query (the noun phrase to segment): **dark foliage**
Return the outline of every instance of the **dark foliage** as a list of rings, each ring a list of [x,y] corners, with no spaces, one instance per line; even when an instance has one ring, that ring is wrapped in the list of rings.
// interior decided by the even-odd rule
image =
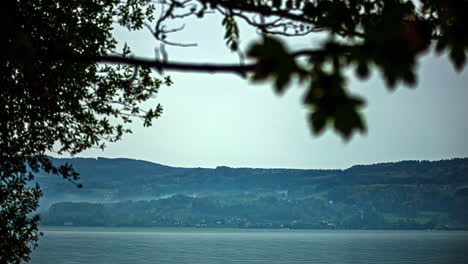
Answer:
[[[122,16],[124,25],[136,27],[142,23],[135,14],[120,10],[120,1],[63,0],[29,1],[5,0],[0,11],[1,32],[0,95],[0,263],[19,263],[29,260],[30,249],[37,245],[38,233],[36,224],[39,218],[35,213],[41,193],[38,185],[27,184],[39,170],[58,175],[75,183],[79,176],[67,163],[55,168],[44,154],[48,151],[75,154],[91,147],[104,147],[104,142],[119,140],[124,133],[131,132],[122,125],[131,121],[131,117],[141,117],[146,125],[151,125],[151,120],[159,116],[162,110],[161,106],[145,111],[138,106],[155,94],[163,83],[170,84],[170,80],[154,79],[147,68],[122,65],[115,66],[99,65],[94,62],[74,62],[69,59],[78,56],[98,56],[116,52],[116,43],[111,34],[113,18]],[[129,56],[129,49],[125,47],[121,56]],[[133,17],[124,18],[127,13]]]

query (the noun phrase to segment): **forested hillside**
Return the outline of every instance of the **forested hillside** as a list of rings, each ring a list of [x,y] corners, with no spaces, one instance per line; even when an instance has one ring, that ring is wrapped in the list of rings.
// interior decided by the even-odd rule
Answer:
[[[311,170],[232,168],[222,166],[214,169],[198,168],[178,168],[142,161],[126,159],[92,159],[77,158],[73,159],[53,159],[57,163],[71,163],[80,173],[84,188],[78,189],[71,184],[45,174],[38,179],[46,195],[43,202],[43,224],[56,225],[70,224],[78,225],[133,226],[194,226],[278,228],[352,228],[393,229],[463,229],[468,227],[468,158],[437,161],[407,161],[369,165],[357,165],[345,170]]]

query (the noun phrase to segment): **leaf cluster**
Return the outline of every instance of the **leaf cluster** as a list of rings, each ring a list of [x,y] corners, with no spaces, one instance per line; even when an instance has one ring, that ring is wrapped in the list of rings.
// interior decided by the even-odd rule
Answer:
[[[250,76],[252,81],[272,81],[274,89],[278,92],[284,92],[293,78],[298,78],[306,88],[304,103],[310,111],[309,119],[312,130],[316,134],[324,131],[328,124],[333,124],[334,129],[345,139],[349,139],[355,132],[366,132],[366,125],[360,112],[365,100],[355,95],[350,95],[347,91],[346,77],[343,73],[353,68],[360,79],[367,79],[374,68],[379,70],[389,89],[393,89],[401,84],[412,86],[417,83],[416,68],[418,59],[434,42],[438,53],[448,51],[455,67],[458,71],[465,65],[467,46],[467,23],[465,14],[468,9],[466,1],[422,1],[419,12],[411,1],[400,0],[384,1],[367,0],[347,1],[326,0],[318,1],[239,1],[219,1],[216,8],[229,10],[229,15],[242,19],[259,30],[263,35],[263,39],[251,45],[247,54],[256,61]],[[298,36],[314,32],[325,32],[328,39],[318,48],[295,51],[288,51],[286,39],[277,37],[294,35]],[[250,13],[251,17],[260,16],[260,23],[248,18]]]
[[[223,27],[224,26],[225,30],[225,34],[224,38],[226,42],[226,45],[233,51],[237,51],[238,47],[238,45],[239,31],[238,26],[233,16],[225,16],[222,22]]]

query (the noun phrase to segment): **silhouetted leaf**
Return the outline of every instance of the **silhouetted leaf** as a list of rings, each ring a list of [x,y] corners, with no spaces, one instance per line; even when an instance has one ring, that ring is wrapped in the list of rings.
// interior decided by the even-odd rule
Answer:
[[[363,79],[368,78],[369,74],[369,68],[367,63],[363,61],[362,61],[358,63],[356,70],[356,72],[359,77]]]
[[[276,39],[265,37],[262,42],[253,44],[249,49],[247,55],[256,59],[256,61],[252,76],[252,81],[264,81],[270,78],[274,79],[275,87],[276,92],[281,93],[284,91],[291,79],[292,75],[296,74],[297,68],[296,63],[286,50],[282,42]]]
[[[455,46],[454,48],[453,46],[450,52],[450,57],[457,71],[461,71],[466,62],[466,56],[464,48],[459,46]]]
[[[318,112],[313,112],[309,114],[309,122],[311,125],[313,133],[318,134],[322,133],[324,130],[326,125],[327,119],[322,113]]]

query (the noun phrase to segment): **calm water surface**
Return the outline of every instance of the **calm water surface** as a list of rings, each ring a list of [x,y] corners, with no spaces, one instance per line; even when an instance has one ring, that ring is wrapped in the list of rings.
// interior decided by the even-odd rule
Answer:
[[[130,228],[50,228],[42,228],[44,235],[40,240],[39,248],[33,253],[31,263],[36,264],[65,263],[69,264],[90,263],[165,263],[169,264],[184,263],[190,264],[241,263],[280,263],[284,264],[303,263],[381,263],[385,264],[396,263],[468,263],[468,232],[456,231],[338,231],[292,230],[192,229]]]

